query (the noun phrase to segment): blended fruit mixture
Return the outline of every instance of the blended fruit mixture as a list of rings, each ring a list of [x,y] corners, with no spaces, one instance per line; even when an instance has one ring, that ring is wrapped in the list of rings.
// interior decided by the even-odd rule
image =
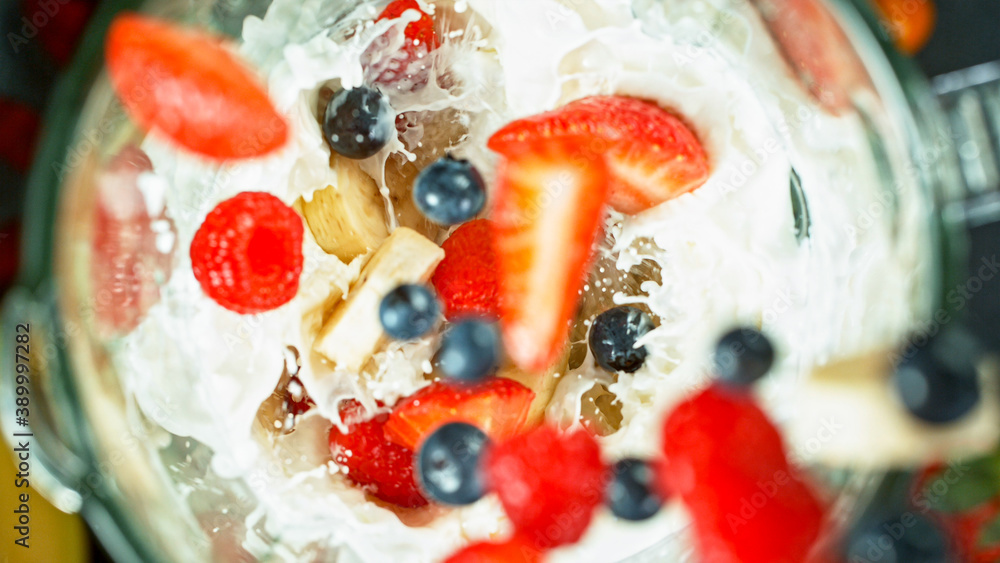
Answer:
[[[904,178],[889,198],[877,158],[893,159],[870,145],[880,110],[865,77],[830,42],[843,40],[825,12],[796,1],[491,0],[356,2],[329,0],[274,0],[263,17],[247,17],[239,45],[147,18],[123,15],[112,27],[106,50],[111,81],[127,112],[150,135],[120,151],[102,177],[101,207],[106,224],[133,224],[154,234],[149,244],[130,242],[159,275],[126,290],[128,300],[97,313],[114,342],[114,361],[142,415],[211,455],[194,481],[169,473],[201,521],[211,479],[244,483],[240,507],[218,518],[243,521],[233,549],[261,558],[361,561],[586,561],[618,561],[677,535],[675,555],[692,545],[709,561],[818,561],[832,495],[794,464],[803,444],[783,443],[781,428],[804,416],[790,399],[799,378],[818,364],[898,341],[927,308],[920,199]],[[763,491],[769,500],[741,519],[742,500]],[[108,283],[116,270],[95,268],[95,284]],[[121,185],[135,185],[131,200],[118,194]]]

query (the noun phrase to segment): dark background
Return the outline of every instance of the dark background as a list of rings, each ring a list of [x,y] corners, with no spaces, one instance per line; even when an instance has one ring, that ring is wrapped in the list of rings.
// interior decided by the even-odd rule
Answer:
[[[20,212],[22,207],[24,181],[40,130],[40,116],[44,111],[52,84],[71,59],[77,41],[99,0],[0,0],[0,29],[4,43],[0,49],[0,294],[11,281],[16,271]],[[932,76],[1000,59],[1000,0],[937,0],[938,22],[935,32],[926,48],[915,58],[928,75]],[[60,9],[24,44],[12,44],[9,32],[25,36],[23,17],[29,17],[56,3]],[[107,561],[95,541],[92,556],[94,561]]]

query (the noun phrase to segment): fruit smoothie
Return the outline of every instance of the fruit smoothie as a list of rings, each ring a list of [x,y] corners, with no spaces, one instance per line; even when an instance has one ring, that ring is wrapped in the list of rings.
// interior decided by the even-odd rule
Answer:
[[[112,81],[130,116],[151,133],[118,162],[117,177],[133,180],[159,230],[155,253],[170,265],[142,302],[142,317],[120,325],[113,357],[138,412],[205,455],[204,481],[186,482],[168,466],[165,477],[190,493],[182,500],[196,514],[212,511],[198,498],[207,482],[243,483],[235,545],[256,558],[391,561],[475,561],[479,548],[503,560],[608,561],[624,559],[677,535],[675,556],[691,545],[722,560],[763,561],[768,538],[789,538],[787,561],[803,561],[824,527],[829,496],[787,461],[804,445],[782,440],[781,429],[803,416],[793,399],[798,381],[816,365],[897,341],[927,311],[918,198],[898,198],[885,221],[865,220],[858,212],[887,200],[867,134],[878,108],[864,96],[865,82],[808,40],[770,32],[795,22],[765,22],[751,4],[718,0],[689,2],[513,0],[342,2],[331,0],[274,0],[263,17],[247,17],[239,42],[222,46],[200,35],[133,16],[113,26],[107,52]],[[724,540],[730,527],[709,491],[740,495],[758,474],[788,478],[767,516],[746,523],[760,544]],[[694,436],[685,420],[706,415],[757,429],[737,440],[721,424]],[[720,376],[747,386],[767,373],[767,379],[732,396],[709,385]],[[720,336],[736,327],[725,349],[736,350],[729,362],[709,360]],[[134,96],[141,73],[153,73],[161,96]],[[730,450],[756,445],[758,461],[720,460]],[[708,479],[685,488],[680,459]],[[724,484],[710,467],[723,467],[732,478]]]

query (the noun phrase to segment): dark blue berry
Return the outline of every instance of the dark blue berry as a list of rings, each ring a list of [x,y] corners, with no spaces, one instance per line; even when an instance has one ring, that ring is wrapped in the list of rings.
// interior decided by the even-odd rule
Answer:
[[[967,415],[979,402],[981,393],[976,365],[981,354],[979,347],[973,337],[960,329],[948,328],[919,346],[908,349],[895,369],[893,382],[899,396],[906,408],[916,417],[927,422],[939,424],[953,422]]]
[[[475,426],[461,422],[454,422],[443,425],[426,438],[420,447],[417,459],[418,482],[428,497],[442,504],[455,505],[466,505],[475,502],[484,495],[485,489],[480,470],[480,459],[487,442],[487,436]]]
[[[958,559],[951,551],[948,538],[940,527],[925,516],[913,511],[909,511],[882,519],[870,518],[862,520],[853,531],[847,534],[844,557],[845,561],[877,561],[881,563],[957,563]]]
[[[387,294],[381,302],[379,313],[382,325],[386,333],[392,338],[399,340],[408,340],[418,338],[430,331],[438,317],[440,310],[438,302],[434,294],[426,286],[411,284],[399,286]]]
[[[332,149],[342,156],[353,159],[363,159],[372,156],[380,151],[395,134],[394,115],[387,99],[377,90],[361,86],[359,87],[340,91],[328,102],[323,123],[324,134]]]
[[[715,372],[721,381],[738,385],[750,385],[763,377],[770,369],[773,364],[775,356],[774,348],[768,338],[760,332],[752,328],[745,327],[733,330],[724,335],[717,344],[713,359]]]
[[[604,368],[611,371],[635,372],[642,366],[647,356],[646,346],[636,346],[637,341],[654,328],[651,318],[640,309],[630,306],[620,306],[605,311],[596,317],[591,328],[589,339],[591,349],[598,363]]]
[[[437,356],[437,362],[442,372],[448,377],[469,382],[473,382],[492,374],[497,368],[500,357],[500,336],[496,323],[477,319],[466,319],[458,322],[443,334],[441,346]]]
[[[482,209],[486,201],[486,192],[482,177],[472,164],[465,160],[456,160],[449,155],[437,160],[420,172],[415,181],[413,191],[413,198],[419,210],[432,221],[441,225],[453,225],[465,222],[476,216]]]
[[[655,473],[652,467],[645,461],[633,458],[626,458],[615,463],[613,467],[613,476],[609,482],[606,497],[606,501],[613,514],[622,519],[633,521],[645,520],[655,515],[663,504],[662,498],[654,491],[654,483]]]

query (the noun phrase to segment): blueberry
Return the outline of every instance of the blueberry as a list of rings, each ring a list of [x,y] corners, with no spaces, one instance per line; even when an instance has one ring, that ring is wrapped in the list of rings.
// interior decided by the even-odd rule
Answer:
[[[716,347],[713,360],[715,373],[721,381],[739,385],[750,385],[764,376],[770,369],[773,364],[775,356],[774,348],[768,338],[760,332],[752,328],[745,327],[733,330],[725,334],[719,341]]]
[[[408,340],[417,338],[427,333],[433,326],[439,314],[439,304],[433,293],[426,286],[411,284],[406,284],[399,286],[387,294],[381,301],[379,313],[382,325],[386,333],[392,338],[399,340]]]
[[[620,306],[605,311],[596,317],[591,328],[589,339],[590,347],[598,363],[604,368],[611,371],[635,372],[642,366],[647,356],[646,346],[636,346],[637,341],[654,328],[651,318],[640,309],[630,306]]]
[[[878,561],[882,563],[957,563],[958,559],[951,552],[948,539],[941,528],[924,515],[910,511],[885,518],[870,518],[862,520],[855,529],[847,534],[844,557],[845,561]]]
[[[413,198],[419,210],[432,221],[441,225],[454,225],[470,220],[480,212],[485,204],[486,194],[483,179],[474,166],[466,160],[456,160],[449,155],[437,160],[420,172],[415,181],[413,191]]]
[[[377,90],[361,86],[353,89],[341,90],[327,104],[323,126],[324,134],[332,149],[342,156],[353,159],[364,159],[376,154],[387,144],[394,134],[394,114],[387,99]]]
[[[437,362],[442,372],[448,377],[465,381],[473,382],[491,374],[496,370],[500,357],[500,335],[495,323],[477,319],[469,319],[458,322],[446,331],[442,338],[442,343],[437,356]]]
[[[659,510],[663,502],[659,495],[653,489],[653,483],[655,476],[653,468],[645,461],[633,458],[625,458],[615,463],[613,467],[613,478],[609,481],[606,497],[606,501],[613,514],[622,519],[633,521],[645,520],[655,515]]]
[[[980,388],[976,365],[981,353],[977,343],[972,336],[958,328],[947,328],[921,345],[907,350],[896,368],[892,380],[898,395],[907,409],[916,417],[927,422],[941,424],[956,421],[970,412],[980,401]]]
[[[481,455],[487,443],[487,436],[475,426],[461,422],[454,422],[443,425],[427,437],[422,444],[418,453],[417,462],[418,481],[428,497],[443,504],[454,505],[466,505],[475,502],[484,495],[485,489],[479,466]]]

